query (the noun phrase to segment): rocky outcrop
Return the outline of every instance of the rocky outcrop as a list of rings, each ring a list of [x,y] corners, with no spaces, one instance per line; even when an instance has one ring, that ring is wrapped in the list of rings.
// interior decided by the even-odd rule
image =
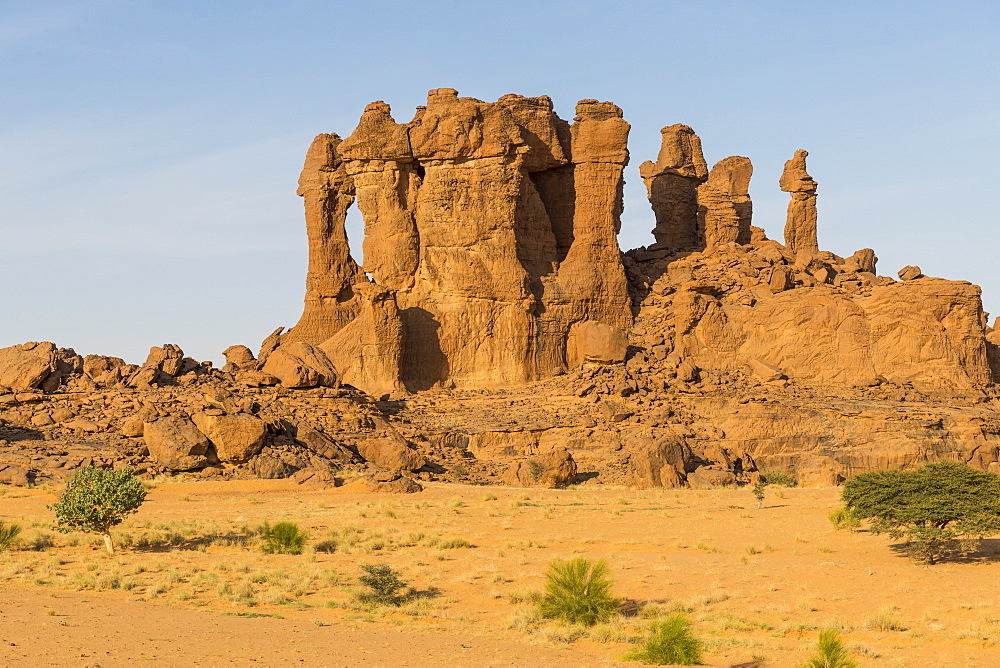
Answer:
[[[63,478],[80,465],[133,466],[145,475],[184,470],[205,478],[288,477],[312,485],[371,492],[419,490],[410,478],[553,487],[571,484],[609,484],[645,488],[750,484],[764,471],[785,470],[804,484],[835,484],[860,472],[951,458],[1000,472],[999,418],[1000,330],[987,327],[977,285],[925,276],[917,266],[903,267],[898,280],[876,274],[876,252],[866,248],[844,257],[818,248],[815,183],[806,170],[805,150],[786,163],[779,186],[791,195],[783,245],[751,223],[749,158],[729,156],[707,171],[699,138],[688,125],[666,126],[657,158],[640,166],[656,221],[654,244],[622,254],[617,246],[629,125],[613,103],[581,99],[572,123],[556,116],[550,98],[506,95],[491,103],[435,88],[411,121],[397,124],[385,102],[369,104],[351,136],[319,135],[309,149],[298,186],[305,205],[309,260],[303,316],[291,331],[278,328],[264,340],[256,357],[244,346],[230,346],[223,369],[188,358],[177,345],[155,346],[142,366],[37,342],[0,349],[0,480],[22,484]],[[348,208],[356,203],[365,221],[364,268],[354,262],[344,228]]]
[[[343,141],[321,134],[310,150],[299,190],[307,199],[307,226],[310,231],[310,268],[304,318],[282,340],[318,344],[334,356],[348,382],[381,393],[402,389],[421,390],[437,385],[484,386],[546,378],[567,370],[566,338],[572,325],[587,319],[625,331],[630,323],[626,283],[615,236],[620,226],[622,171],[628,160],[626,142],[629,128],[615,104],[582,99],[572,126],[557,116],[548,97],[505,96],[493,104],[457,95],[453,89],[435,89],[410,123],[396,124],[387,105],[379,101],[368,105],[355,131]],[[354,193],[365,221],[364,270],[374,287],[351,260],[342,221]]]
[[[712,169],[706,182],[697,188],[698,216],[698,227],[705,247],[712,247],[718,244],[732,243],[749,244],[751,239],[752,204],[749,195],[749,184],[752,173],[752,164],[748,158],[732,156],[717,163]]]
[[[787,161],[779,181],[780,189],[791,194],[784,231],[785,246],[794,254],[803,251],[819,252],[817,237],[817,217],[816,198],[817,184],[806,171],[806,163],[807,151],[799,149],[791,160]]]
[[[689,126],[676,124],[661,129],[661,146],[656,162],[646,161],[640,167],[640,173],[645,183],[656,222],[653,232],[656,242],[656,247],[673,251],[702,250],[705,245],[704,235],[699,231],[698,216],[698,188],[709,176],[707,165],[703,156],[700,139]]]

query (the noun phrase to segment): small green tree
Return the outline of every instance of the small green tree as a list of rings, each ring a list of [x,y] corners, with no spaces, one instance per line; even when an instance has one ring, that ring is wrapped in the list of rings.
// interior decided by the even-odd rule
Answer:
[[[980,539],[1000,532],[1000,476],[951,461],[942,461],[926,465],[914,471],[885,471],[862,474],[846,483],[843,492],[844,506],[858,518],[871,520],[871,532],[886,533],[894,539],[905,538],[914,558],[934,565],[944,556],[963,549],[961,542]]]
[[[857,663],[848,658],[848,651],[844,648],[837,630],[833,628],[828,628],[821,631],[818,640],[817,653],[803,664],[803,668],[857,668]]]
[[[64,533],[83,531],[102,535],[109,554],[114,554],[114,545],[110,529],[121,523],[128,515],[136,512],[145,499],[146,490],[129,467],[115,472],[92,466],[85,466],[77,469],[69,479],[62,495],[49,509],[55,512],[57,520],[56,530]]]
[[[538,605],[540,614],[544,617],[563,620],[570,623],[579,623],[589,626],[608,620],[617,610],[618,600],[610,594],[613,582],[608,575],[608,567],[604,560],[592,562],[582,557],[578,557],[567,561],[555,560],[549,564],[543,596]]]
[[[702,653],[703,643],[690,631],[688,619],[681,613],[675,613],[661,623],[653,625],[651,637],[647,638],[642,647],[625,654],[624,661],[639,661],[647,664],[660,665],[702,665]]]
[[[753,486],[752,491],[755,498],[758,509],[762,508],[763,501],[765,497],[765,488],[767,483],[762,479],[758,483]]]
[[[368,587],[369,591],[358,594],[357,598],[364,603],[372,603],[386,605],[400,606],[407,598],[405,591],[408,587],[407,583],[400,578],[400,573],[385,564],[362,564],[361,568],[366,573],[358,578],[360,584]],[[404,593],[399,592],[404,589]]]

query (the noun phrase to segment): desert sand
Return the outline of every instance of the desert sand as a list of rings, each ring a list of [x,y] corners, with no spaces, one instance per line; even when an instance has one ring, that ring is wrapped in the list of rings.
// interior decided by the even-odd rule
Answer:
[[[809,655],[820,628],[837,626],[862,666],[992,666],[1000,662],[995,586],[998,564],[992,542],[972,558],[931,567],[914,564],[881,535],[833,530],[825,516],[839,504],[839,489],[769,488],[761,510],[747,489],[679,490],[578,489],[550,490],[429,483],[420,495],[392,496],[303,489],[290,481],[156,482],[144,506],[115,533],[125,546],[111,558],[91,535],[50,532],[56,488],[3,489],[0,518],[25,525],[22,549],[0,554],[0,625],[4,629],[0,657],[5,665],[126,665],[142,659],[163,665],[296,662],[315,665],[613,665],[658,615],[685,609],[706,646],[709,665],[793,666]],[[549,560],[576,556],[607,559],[615,581],[615,593],[625,600],[622,616],[589,630],[539,619],[527,597],[539,589]],[[400,608],[364,606],[354,600],[361,563],[386,563],[399,570],[420,596]],[[294,521],[310,533],[310,543],[303,555],[263,555],[246,532],[264,521]],[[329,555],[313,549],[333,532],[340,538],[337,551]]]

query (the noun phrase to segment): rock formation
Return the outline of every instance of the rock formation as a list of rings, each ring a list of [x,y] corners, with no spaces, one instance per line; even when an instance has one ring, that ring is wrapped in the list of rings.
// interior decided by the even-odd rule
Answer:
[[[752,164],[747,157],[732,156],[717,163],[710,172],[707,181],[697,188],[698,216],[698,228],[705,247],[712,247],[718,244],[732,243],[747,244],[751,243],[751,231],[752,205],[749,195],[749,184],[752,173]]]
[[[493,104],[459,96],[453,89],[430,90],[427,103],[408,124],[397,124],[383,101],[368,105],[355,131],[341,142],[335,135],[320,135],[310,148],[298,190],[305,197],[311,256],[305,309],[299,324],[282,337],[282,343],[307,342],[354,359],[344,373],[372,391],[417,390],[448,384],[475,386],[527,381],[551,376],[567,369],[566,347],[571,327],[588,320],[625,331],[632,322],[616,236],[620,226],[622,171],[628,160],[626,144],[629,127],[614,104],[582,99],[572,125],[555,115],[550,98],[507,95]],[[353,262],[343,229],[346,209],[355,194],[365,222],[364,270]]]
[[[698,214],[698,187],[707,180],[709,174],[702,150],[700,139],[689,126],[676,124],[661,129],[661,146],[656,162],[646,161],[640,167],[640,173],[645,183],[656,222],[653,232],[657,247],[676,251],[699,250],[704,248],[705,242],[704,235],[699,233]]]
[[[791,194],[784,231],[785,245],[793,254],[803,251],[819,252],[817,237],[817,219],[816,196],[817,184],[806,171],[806,163],[807,151],[799,149],[791,160],[786,161],[779,183],[781,190]]]
[[[40,342],[0,348],[0,483],[23,484],[64,477],[81,464],[132,465],[145,475],[174,470],[205,477],[288,477],[311,486],[340,485],[339,470],[354,468],[356,492],[419,492],[413,477],[536,486],[605,483],[643,488],[753,483],[763,468],[790,472],[804,484],[835,484],[857,473],[950,458],[1000,472],[1000,327],[988,328],[977,285],[929,277],[910,264],[895,279],[877,275],[875,251],[865,248],[845,257],[818,248],[815,181],[808,175],[802,149],[786,164],[779,186],[791,195],[783,245],[751,224],[750,159],[728,156],[708,171],[698,136],[685,124],[665,127],[657,160],[640,166],[655,218],[654,244],[622,254],[617,246],[629,126],[614,103],[580,100],[572,124],[556,116],[550,98],[506,95],[492,104],[436,88],[410,122],[397,124],[385,102],[370,103],[350,137],[321,133],[310,146],[297,191],[304,197],[309,254],[304,313],[293,329],[278,328],[264,340],[256,357],[246,346],[229,346],[222,369],[189,358],[175,345],[155,346],[142,366]],[[348,209],[356,203],[365,220],[364,268],[352,256],[344,227]]]

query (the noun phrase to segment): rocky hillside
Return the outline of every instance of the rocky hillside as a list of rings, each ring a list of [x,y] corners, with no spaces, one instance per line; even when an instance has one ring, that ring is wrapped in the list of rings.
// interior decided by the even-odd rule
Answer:
[[[289,477],[324,486],[343,483],[396,491],[418,490],[413,478],[533,485],[618,484],[641,487],[746,483],[767,468],[792,473],[804,484],[832,484],[865,470],[906,467],[945,457],[1000,470],[1000,422],[995,381],[1000,377],[999,333],[988,327],[977,285],[923,276],[919,267],[904,267],[895,278],[879,275],[871,248],[844,258],[818,247],[816,182],[808,175],[805,150],[795,151],[777,186],[791,195],[781,244],[752,222],[750,159],[733,155],[708,169],[697,134],[685,124],[664,127],[660,153],[639,167],[652,204],[654,244],[622,253],[617,244],[629,126],[614,104],[582,99],[572,123],[559,119],[549,98],[507,95],[490,104],[437,88],[408,124],[396,123],[384,102],[369,104],[351,136],[319,135],[309,149],[300,179],[310,249],[304,312],[298,325],[269,335],[256,355],[241,344],[227,349],[222,369],[186,357],[176,345],[156,347],[142,366],[35,342],[0,350],[0,482],[26,483],[64,475],[82,463],[131,464],[146,474],[180,470],[203,476]],[[347,210],[356,203],[365,219],[364,268],[354,262],[345,230]]]

